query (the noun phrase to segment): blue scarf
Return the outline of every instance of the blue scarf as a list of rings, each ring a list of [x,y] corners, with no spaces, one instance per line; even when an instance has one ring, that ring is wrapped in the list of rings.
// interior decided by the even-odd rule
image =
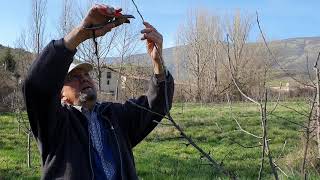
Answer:
[[[100,104],[96,104],[93,110],[94,111],[89,111],[83,108],[81,108],[81,112],[87,117],[88,121],[88,126],[90,138],[92,143],[91,144],[91,155],[93,156],[94,162],[93,167],[95,178],[96,179],[104,179],[111,180],[116,179],[116,169],[115,164],[113,158],[112,151],[110,147],[108,147],[107,139],[105,139],[105,135],[107,130],[103,125],[100,118],[99,118],[97,110]]]

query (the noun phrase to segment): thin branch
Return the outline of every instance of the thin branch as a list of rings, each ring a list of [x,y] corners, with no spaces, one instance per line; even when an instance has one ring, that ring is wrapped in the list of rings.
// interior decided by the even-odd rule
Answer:
[[[307,54],[306,59],[306,64],[308,77],[310,81],[311,83],[312,81],[313,86],[316,86],[316,82],[315,84],[314,81],[312,79],[309,67],[309,57]]]
[[[263,111],[262,115],[264,115],[264,133],[265,131],[264,139],[266,146],[267,153],[269,161],[269,163],[275,178],[277,180],[279,179],[278,175],[273,159],[269,145],[269,141],[267,141],[268,136],[267,131],[267,101],[268,103],[267,89],[265,89],[265,95]],[[265,85],[265,80],[264,82],[264,87]]]
[[[303,158],[302,169],[301,173],[305,176],[306,176],[305,167],[306,167],[307,155],[309,147],[310,137],[310,135],[313,131],[314,130],[310,131],[310,127],[312,119],[313,110],[315,106],[315,99],[317,98],[317,94],[316,96],[315,94],[313,102],[310,109],[308,120],[306,131],[305,134],[306,132],[306,143],[304,147],[304,154]],[[315,127],[314,131],[316,129]]]
[[[267,42],[263,32],[262,31],[262,27],[261,29],[260,22],[258,12],[256,12],[256,19],[258,27],[264,43],[270,56],[271,56],[273,60],[286,75],[292,79],[300,84],[310,87],[314,88],[316,87],[305,83],[304,83],[290,75],[291,74],[286,71],[288,70],[286,70],[281,66],[276,58],[272,52]]]
[[[277,169],[287,177],[289,176],[278,166],[275,162],[273,163]]]
[[[225,96],[227,96],[227,100],[229,105],[230,111],[230,115],[234,120],[237,124],[240,130],[243,132],[256,138],[262,139],[262,137],[260,136],[258,136],[243,129],[237,119],[233,116],[232,111],[231,102],[228,94]]]
[[[268,114],[271,113],[272,114],[276,109],[279,104],[280,101],[281,91],[280,91],[279,91],[276,103],[274,107]],[[282,83],[280,83],[280,90],[281,90],[282,86]]]
[[[151,121],[160,125],[169,126],[174,126],[172,124],[164,123],[159,122],[155,120]]]
[[[303,117],[308,117],[308,115],[300,112],[295,109],[285,105],[280,104],[279,106],[281,106],[291,110],[295,112],[300,115],[305,116]]]
[[[174,121],[172,117],[168,114],[168,117],[165,116],[161,114],[150,110],[142,106],[141,106],[130,100],[127,101],[131,103],[131,104],[141,109],[145,110],[149,112],[160,116],[164,118],[169,120],[173,125],[180,133],[181,136],[188,141],[189,144],[199,151],[202,156],[207,158],[210,162],[213,167],[217,169],[221,172],[228,176],[232,179],[237,179],[233,172],[227,170],[222,166],[207,153],[194,142],[190,137],[186,135],[180,126]]]
[[[273,114],[269,114],[276,117],[287,121],[291,123],[299,126],[303,128],[307,128],[307,127],[303,125],[292,121],[288,119],[278,115]]]
[[[242,91],[238,85],[233,74],[231,66],[231,62],[230,51],[228,36],[230,35],[227,35],[227,45],[228,49],[227,47],[228,52],[227,55],[228,53],[229,68],[229,72],[230,70],[232,80],[237,89],[241,94],[243,96],[250,101],[254,103],[259,106],[260,106],[260,103],[255,100],[251,98]]]
[[[279,160],[282,155],[283,155],[287,142],[287,141],[286,139],[283,145],[282,149],[278,157]]]

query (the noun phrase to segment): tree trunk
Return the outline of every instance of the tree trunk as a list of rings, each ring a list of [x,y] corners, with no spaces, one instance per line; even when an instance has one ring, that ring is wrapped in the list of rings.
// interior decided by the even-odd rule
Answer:
[[[29,130],[28,135],[28,145],[27,149],[28,147],[27,154],[27,167],[30,168],[31,168],[31,133]]]
[[[318,157],[320,157],[320,86],[319,82],[320,78],[319,71],[318,67],[316,67],[316,76],[317,74],[316,79],[317,83],[316,84],[317,91],[316,98],[317,96],[316,101],[317,106],[316,111],[317,115],[316,118],[317,134],[316,134],[318,146]]]
[[[201,87],[200,80],[201,82],[200,71],[200,62],[199,55],[200,54],[196,53],[197,69],[197,94],[196,101],[200,102],[201,100],[201,89],[200,85]]]

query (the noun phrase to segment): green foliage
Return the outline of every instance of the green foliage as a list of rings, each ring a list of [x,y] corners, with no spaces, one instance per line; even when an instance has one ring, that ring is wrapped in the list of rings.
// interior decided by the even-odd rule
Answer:
[[[175,104],[171,111],[172,115],[185,131],[190,136],[206,151],[210,153],[215,160],[222,162],[225,167],[234,171],[238,175],[240,179],[257,179],[260,164],[261,148],[243,148],[233,141],[249,146],[259,145],[259,140],[240,131],[235,122],[231,117],[229,105],[224,104],[210,105],[188,104]],[[183,140],[179,139],[179,133],[173,127],[164,125],[159,125],[144,141],[134,148],[134,153],[137,172],[140,179],[150,180],[155,179],[228,179],[228,178],[216,172],[208,163],[205,159],[201,158],[198,152]],[[16,179],[21,178],[30,179],[39,178],[40,174],[40,157],[34,141],[32,145],[33,151],[32,161],[34,166],[30,170],[26,166],[26,146],[27,136],[17,133],[17,124],[13,119],[13,114],[0,114],[0,179]],[[274,157],[278,165],[288,174],[289,178],[287,178],[279,172],[281,179],[301,179],[299,175],[299,167],[293,166],[288,161],[298,150],[302,149],[302,135],[300,127],[282,119],[273,116],[269,116],[268,126],[269,130],[270,146]],[[233,104],[232,112],[244,129],[261,137],[260,117],[258,108],[252,104],[242,103]],[[297,123],[302,123],[306,118],[283,107],[279,106],[274,113],[278,116],[285,117]],[[302,111],[306,111],[308,107],[303,103],[299,102],[287,102],[286,105]],[[264,179],[273,179],[267,160],[265,162]],[[317,179],[317,173],[311,169],[310,172],[310,179]],[[285,141],[288,141],[284,150],[282,152],[283,145]],[[166,119],[163,123],[169,123]],[[301,162],[296,162],[296,164],[301,164]]]
[[[2,63],[5,69],[6,70],[12,73],[14,73],[16,69],[16,61],[15,61],[10,48],[7,48],[7,49],[4,56],[3,56],[1,60],[1,65]]]

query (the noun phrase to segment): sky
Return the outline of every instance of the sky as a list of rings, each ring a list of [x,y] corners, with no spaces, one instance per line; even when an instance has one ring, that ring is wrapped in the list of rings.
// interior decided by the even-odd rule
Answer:
[[[205,9],[216,15],[222,15],[231,14],[237,10],[254,16],[256,11],[259,13],[261,24],[264,32],[269,40],[277,40],[298,37],[303,37],[320,36],[320,15],[317,10],[320,6],[320,0],[230,0],[139,0],[135,0],[146,21],[154,25],[164,36],[164,47],[166,48],[174,46],[178,28],[185,20],[187,12],[195,8]],[[27,29],[31,16],[31,0],[0,0],[0,16],[2,19],[0,31],[0,44],[13,47],[21,32]],[[55,39],[62,38],[57,36],[57,25],[61,12],[62,0],[48,0],[46,30],[50,38]],[[120,0],[103,0],[104,3],[118,7],[121,5]],[[249,41],[254,41],[257,36],[252,36]],[[257,32],[257,26],[253,26],[253,32]],[[137,17],[136,21],[140,21],[135,11],[133,15]],[[74,0],[78,2],[82,2],[82,0]]]

